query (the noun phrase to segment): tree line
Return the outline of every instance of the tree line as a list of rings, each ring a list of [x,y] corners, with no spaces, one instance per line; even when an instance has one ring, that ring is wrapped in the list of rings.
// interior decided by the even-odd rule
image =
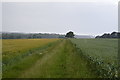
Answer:
[[[101,36],[97,36],[94,38],[120,38],[120,32],[112,32],[111,34],[109,33],[105,33]]]
[[[55,34],[43,33],[16,33],[4,32],[0,33],[0,39],[28,39],[41,38],[74,38],[75,34],[71,31],[67,33],[66,34],[66,35]],[[104,34],[100,36],[96,36],[95,38],[120,38],[120,32],[114,32],[110,33],[104,33]]]
[[[2,35],[2,39],[28,39],[41,38],[64,38],[66,36],[64,35],[57,34],[53,34],[43,33],[45,34],[41,33],[11,33],[3,32]]]
[[[74,38],[74,34],[71,30],[70,32],[66,33],[66,35],[55,34],[43,33],[16,33],[6,32],[2,32],[2,39],[28,39],[41,38]]]

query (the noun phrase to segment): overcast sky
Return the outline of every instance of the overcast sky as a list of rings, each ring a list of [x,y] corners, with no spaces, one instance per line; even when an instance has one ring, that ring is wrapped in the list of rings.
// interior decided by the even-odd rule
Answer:
[[[118,8],[117,3],[111,0],[110,3],[108,0],[99,2],[94,2],[95,0],[92,0],[92,2],[86,0],[86,2],[6,2],[2,3],[2,26],[2,31],[22,32],[31,32],[56,33],[65,33],[71,30],[77,34],[96,35],[102,34],[106,32],[118,31]],[[97,1],[99,0],[96,0]]]

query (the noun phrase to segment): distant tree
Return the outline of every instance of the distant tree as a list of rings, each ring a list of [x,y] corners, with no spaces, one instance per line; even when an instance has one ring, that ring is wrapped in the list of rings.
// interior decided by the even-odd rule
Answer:
[[[97,36],[94,38],[101,38],[101,36]]]
[[[5,39],[27,39],[40,38],[64,38],[66,36],[64,35],[56,34],[42,33],[27,33],[29,34],[23,33],[15,33],[5,32],[0,33],[3,35],[0,35],[0,38]]]
[[[105,38],[110,38],[112,36],[109,34],[105,34],[107,33],[104,34],[100,37]]]
[[[111,34],[107,33],[109,34],[106,33],[101,36],[96,36],[96,38],[120,38],[120,32],[112,32]]]
[[[74,34],[71,30],[70,32],[68,32],[65,36],[65,37],[70,38],[74,38],[75,35]]]
[[[112,32],[111,35],[116,35],[118,33],[116,32]]]
[[[111,35],[112,38],[117,38],[118,37],[118,33],[116,32],[112,32]]]

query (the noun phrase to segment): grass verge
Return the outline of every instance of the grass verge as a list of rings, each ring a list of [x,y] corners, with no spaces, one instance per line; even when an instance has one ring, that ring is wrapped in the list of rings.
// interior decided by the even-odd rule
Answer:
[[[53,47],[60,43],[62,41],[58,40],[60,41],[53,42],[48,44],[41,48],[34,49],[34,51],[32,51],[28,54],[27,52],[26,54],[28,55],[26,55],[23,57],[17,57],[19,58],[15,61],[11,63],[13,64],[11,64],[4,66],[3,67],[4,70],[2,76],[4,78],[16,78],[20,75],[27,69],[31,67],[35,64],[37,60],[43,57],[47,51],[48,50],[52,47]]]
[[[23,78],[96,78],[97,76],[90,71],[88,65],[87,67],[87,63],[86,60],[82,59],[80,54],[76,51],[76,49],[72,43],[67,39],[66,39],[64,40],[60,43],[60,44],[49,50],[48,50],[47,54],[43,56],[40,60],[37,61],[35,65],[28,69],[20,76],[18,77]]]

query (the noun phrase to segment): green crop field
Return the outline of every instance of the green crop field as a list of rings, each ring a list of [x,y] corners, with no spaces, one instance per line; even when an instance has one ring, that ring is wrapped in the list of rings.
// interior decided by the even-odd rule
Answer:
[[[117,71],[118,67],[117,63],[118,45],[118,40],[116,39],[5,39],[7,40],[2,40],[2,60],[2,69],[3,67],[2,73],[2,77],[5,78],[114,78],[118,76]]]
[[[96,73],[97,74],[101,77],[117,77],[118,73],[117,75],[118,67],[118,39],[71,39],[72,43],[75,44],[75,45],[79,51],[81,51],[82,54],[80,54],[84,56],[82,57],[84,57],[89,61],[91,65],[95,65],[92,67],[96,68],[95,67],[97,68],[94,70]]]

